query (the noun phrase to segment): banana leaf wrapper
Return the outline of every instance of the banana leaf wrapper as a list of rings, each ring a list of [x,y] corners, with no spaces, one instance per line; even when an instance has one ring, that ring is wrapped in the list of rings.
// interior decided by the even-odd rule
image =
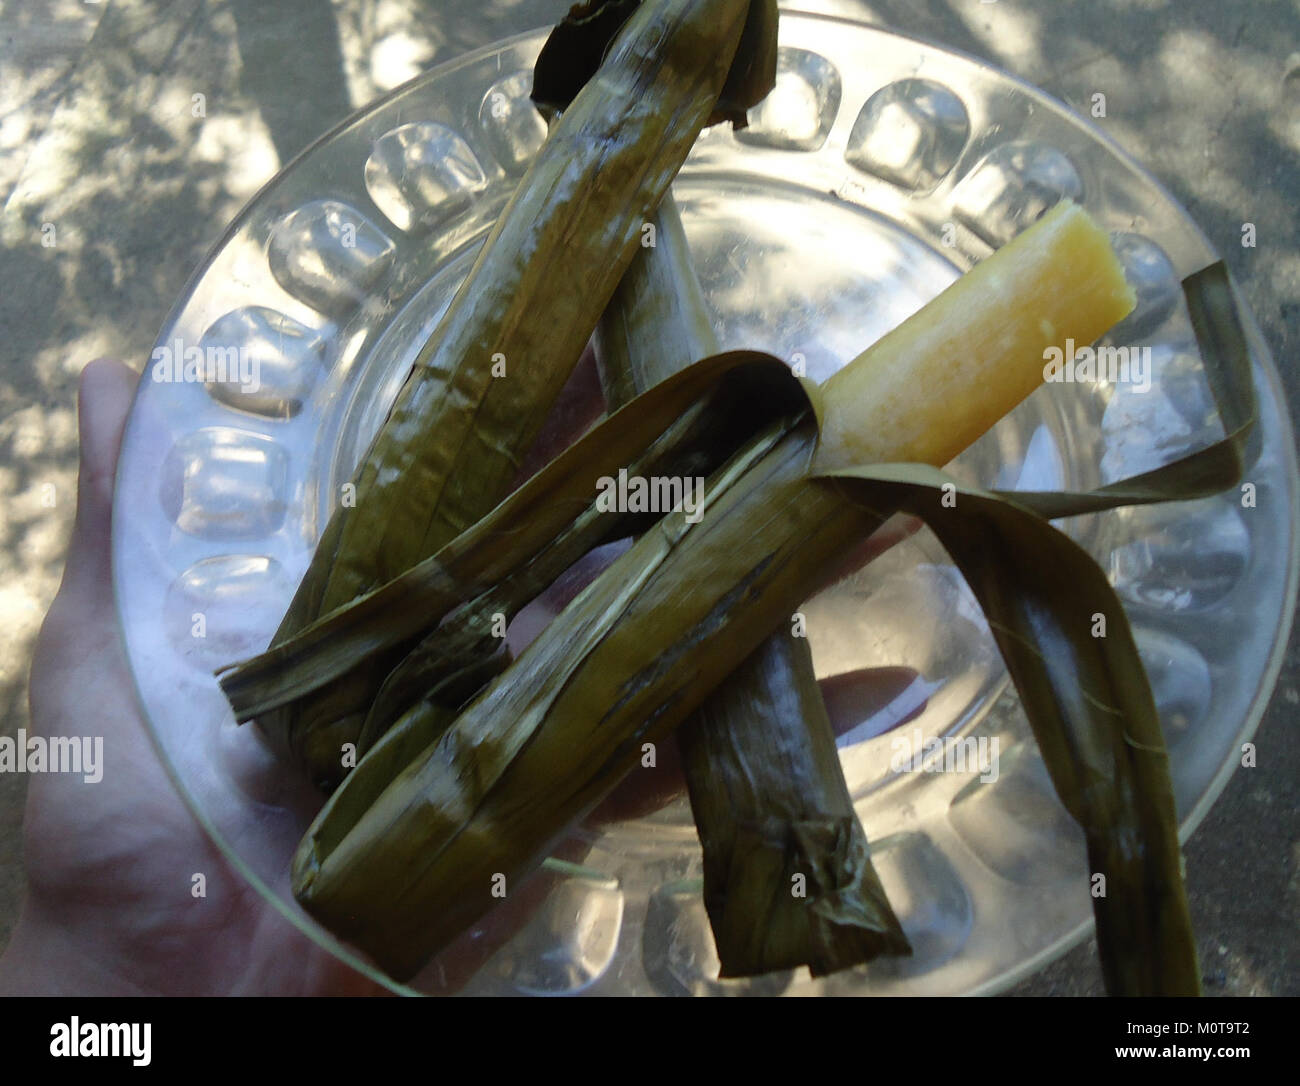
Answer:
[[[576,5],[549,35],[535,64],[530,98],[546,118],[553,119],[567,109],[600,67],[622,28],[644,0],[596,0]],[[779,11],[776,0],[751,0],[735,57],[708,124],[730,122],[736,129],[747,127],[747,110],[758,104],[774,87],[776,80]]]
[[[1200,995],[1200,968],[1184,890],[1177,820],[1167,754],[1152,693],[1124,610],[1104,572],[1086,552],[1048,522],[1053,519],[1133,505],[1202,498],[1238,485],[1244,474],[1256,418],[1250,354],[1227,269],[1220,261],[1183,280],[1183,292],[1225,439],[1157,469],[1083,493],[987,491],[968,487],[927,465],[883,465],[836,471],[831,476],[851,499],[882,510],[904,509],[922,518],[942,542],[980,602],[1020,697],[1056,792],[1085,835],[1091,876],[1105,875],[1104,894],[1092,897],[1101,966],[1109,995]],[[1093,615],[1106,615],[1106,636],[1092,636]],[[954,508],[943,501],[944,490],[957,496]]]
[[[703,852],[704,896],[723,977],[738,977],[808,966],[814,977],[867,962],[881,954],[910,954],[910,947],[871,862],[868,840],[854,810],[806,640],[795,636],[787,624],[762,643],[675,734]],[[680,216],[670,191],[656,215],[656,244],[636,256],[596,331],[597,359],[608,404],[619,407],[695,360],[716,353],[717,344],[693,266]],[[791,894],[794,876],[806,879],[806,895]]]
[[[1123,505],[1206,496],[1238,482],[1255,413],[1249,357],[1225,269],[1218,264],[1184,281],[1184,290],[1227,439],[1161,469],[1084,494],[1005,493],[968,487],[927,464],[876,465],[819,475],[813,467],[817,429],[810,423],[756,441],[709,481],[710,513],[694,525],[668,514],[565,609],[548,630],[377,794],[345,785],[326,803],[294,859],[293,883],[300,902],[328,927],[367,950],[396,977],[410,976],[427,957],[492,905],[493,877],[516,879],[540,862],[562,829],[606,795],[637,760],[642,742],[657,740],[681,722],[781,623],[816,582],[816,570],[887,515],[908,508],[938,532],[986,609],[1058,793],[1086,834],[1092,871],[1107,876],[1107,894],[1092,899],[1107,990],[1116,995],[1196,994],[1199,972],[1182,883],[1177,827],[1167,758],[1151,693],[1121,605],[1095,561],[1046,520]],[[1099,610],[1109,618],[1108,637],[1091,637],[1091,616]],[[949,486],[960,495],[954,508],[943,504]]]
[[[554,619],[550,627],[376,797],[367,794],[354,804],[350,777],[330,798],[317,823],[335,843],[331,851],[320,849],[313,829],[294,861],[293,885],[301,903],[328,926],[365,948],[395,977],[407,976],[492,904],[492,877],[504,873],[509,887],[540,861],[566,827],[606,796],[639,759],[643,742],[660,742],[790,611],[801,590],[773,591],[802,566],[813,564],[806,537],[816,536],[826,558],[860,536],[869,516],[828,487],[804,487],[815,442],[815,427],[805,424],[795,439],[769,433],[711,478],[710,509],[697,525],[674,513],[663,519]],[[755,530],[749,512],[768,509],[775,520],[766,531]],[[839,521],[842,539],[824,527],[832,509],[849,510]],[[749,522],[743,533],[717,529],[743,520]],[[800,492],[821,497],[821,503],[798,500]],[[405,717],[389,734],[405,731]]]
[[[475,523],[505,495],[526,451],[576,362],[638,244],[641,230],[702,129],[716,110],[750,14],[748,0],[648,0],[634,10],[608,48],[599,70],[559,119],[494,227],[452,306],[419,356],[355,477],[355,505],[336,508],[273,643],[283,641],[333,609],[405,572]],[[364,726],[366,692],[337,690],[332,700],[290,707],[258,720],[272,741],[326,789],[344,773],[342,750]],[[396,652],[382,663],[385,672],[402,657]]]
[[[495,615],[509,619],[594,546],[646,530],[658,520],[657,515],[604,512],[599,506],[597,481],[624,468],[647,474],[709,474],[766,428],[798,415],[805,407],[798,384],[783,363],[755,352],[733,352],[703,361],[624,408],[561,455],[474,526],[440,551],[388,584],[321,618],[293,637],[251,659],[218,671],[220,683],[238,721],[247,721],[315,695],[332,695],[346,684],[369,690],[371,743],[386,730],[392,708],[405,712],[416,696],[453,709],[459,702],[440,697],[434,685],[446,682],[451,690],[460,671],[488,666],[483,657],[501,646],[492,633]],[[374,664],[414,641],[418,643],[397,668],[387,674]]]
[[[508,662],[496,644],[503,626],[568,566],[609,539],[639,531],[636,516],[614,519],[593,508],[586,511],[546,552],[510,579],[462,606],[434,633],[425,638],[390,672],[366,713],[357,748],[363,755],[412,702],[429,697],[450,708],[464,703],[455,697],[473,692],[465,676],[482,680]],[[576,6],[549,36],[534,70],[532,100],[552,125],[596,72],[640,0],[611,0]],[[747,110],[761,101],[776,83],[777,8],[774,0],[751,0],[734,61],[708,125],[729,121],[737,129],[747,124]],[[630,470],[691,476],[712,471],[740,442],[736,435],[766,423],[765,409],[747,413],[739,431],[719,423],[719,413],[696,410],[659,443],[672,452],[671,465],[657,448]],[[717,353],[716,347],[691,355],[686,362]],[[350,688],[361,695],[366,687],[360,680]],[[707,432],[697,432],[699,422],[709,420]]]

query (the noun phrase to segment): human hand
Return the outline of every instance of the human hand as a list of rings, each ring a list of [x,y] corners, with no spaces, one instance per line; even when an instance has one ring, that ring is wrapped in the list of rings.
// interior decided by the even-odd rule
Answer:
[[[301,933],[229,866],[182,801],[161,762],[141,716],[119,632],[110,569],[112,500],[118,453],[137,378],[118,362],[96,361],[82,372],[79,400],[81,450],[76,520],[62,584],[39,634],[31,670],[30,701],[33,733],[45,736],[103,736],[103,779],[89,784],[81,774],[42,773],[30,776],[24,823],[24,848],[28,890],[21,917],[0,963],[0,994],[359,994],[380,989]],[[191,897],[191,872],[205,872],[206,897]]]

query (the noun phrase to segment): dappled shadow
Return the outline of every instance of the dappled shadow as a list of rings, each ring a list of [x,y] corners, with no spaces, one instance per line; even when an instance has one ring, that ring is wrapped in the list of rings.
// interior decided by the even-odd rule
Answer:
[[[24,165],[29,147],[40,138],[82,52],[103,13],[103,8],[76,0],[43,0],[38,4],[25,0],[0,0],[0,199],[0,205],[6,200]]]
[[[259,0],[231,0],[230,7],[235,20],[240,58],[240,90],[256,102],[282,163],[296,155],[314,136],[345,117],[352,108],[342,76],[344,65],[333,7],[328,0],[301,0],[293,5],[267,4]]]

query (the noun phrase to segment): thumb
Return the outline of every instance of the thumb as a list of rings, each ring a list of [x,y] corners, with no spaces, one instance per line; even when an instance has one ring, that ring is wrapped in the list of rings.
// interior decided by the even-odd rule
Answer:
[[[114,480],[123,435],[137,380],[135,372],[116,360],[94,360],[83,369],[80,380],[78,406],[80,454],[76,519],[61,589],[87,601],[102,595],[105,600],[111,599],[110,548]]]

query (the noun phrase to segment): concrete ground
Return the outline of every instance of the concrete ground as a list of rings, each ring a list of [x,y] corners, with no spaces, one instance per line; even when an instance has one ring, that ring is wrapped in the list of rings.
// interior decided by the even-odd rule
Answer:
[[[6,735],[27,724],[26,677],[32,641],[57,586],[73,510],[70,500],[41,504],[47,482],[62,496],[76,489],[75,382],[80,368],[96,355],[116,355],[140,369],[177,289],[240,207],[292,155],[351,110],[433,64],[517,31],[552,22],[569,7],[565,0],[252,0],[0,0],[0,245],[0,710]],[[1107,131],[1165,183],[1225,255],[1280,364],[1293,414],[1300,401],[1300,26],[1296,0],[1179,0],[803,0],[789,6],[858,17],[935,40],[991,61],[1083,110],[1096,90],[1108,95]],[[1209,993],[1300,995],[1300,750],[1295,725],[1300,697],[1300,658],[1294,636],[1284,672],[1258,735],[1259,767],[1238,773],[1187,847],[1187,878]],[[22,891],[19,838],[24,779],[0,776],[0,945],[7,937]],[[1094,945],[1085,944],[1015,989],[1016,994],[1100,994]],[[189,106],[194,93],[205,94],[207,118],[194,124]],[[1241,223],[1257,223],[1258,247],[1240,247]],[[41,246],[41,225],[56,223],[58,246]]]

